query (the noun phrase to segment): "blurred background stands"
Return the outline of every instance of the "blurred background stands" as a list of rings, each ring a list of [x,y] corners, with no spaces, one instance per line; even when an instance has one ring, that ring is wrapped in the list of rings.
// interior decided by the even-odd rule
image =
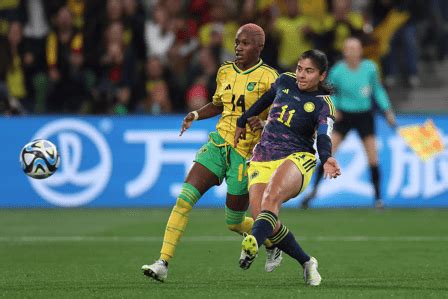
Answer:
[[[208,0],[5,0],[0,2],[0,111],[4,114],[40,114],[44,113],[85,114],[155,114],[182,113],[199,107],[210,100],[216,86],[215,75],[220,63],[234,58],[233,44],[236,31],[241,24],[254,22],[262,26],[266,33],[266,44],[262,56],[263,60],[280,71],[294,71],[298,54],[310,48],[324,49],[333,65],[341,56],[341,46],[344,39],[350,36],[360,37],[365,46],[365,56],[377,62],[397,112],[438,113],[448,112],[448,79],[445,75],[448,70],[447,54],[448,48],[448,2],[441,0],[248,0]]]

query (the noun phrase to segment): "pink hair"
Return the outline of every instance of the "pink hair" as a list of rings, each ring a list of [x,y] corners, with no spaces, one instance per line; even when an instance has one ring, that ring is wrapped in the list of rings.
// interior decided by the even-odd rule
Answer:
[[[259,40],[259,41],[263,46],[265,42],[265,35],[264,31],[259,25],[252,23],[248,23],[241,26],[238,31],[246,31],[250,33],[256,35]]]

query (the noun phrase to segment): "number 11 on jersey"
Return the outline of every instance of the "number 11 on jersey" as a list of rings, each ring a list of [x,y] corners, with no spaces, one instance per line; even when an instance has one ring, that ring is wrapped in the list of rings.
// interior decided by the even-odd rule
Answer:
[[[277,120],[285,125],[285,126],[290,127],[290,123],[293,116],[295,112],[295,110],[293,109],[288,111],[288,117],[286,121],[283,120],[284,117],[288,107],[288,105],[285,105],[281,107],[282,111],[278,119]]]

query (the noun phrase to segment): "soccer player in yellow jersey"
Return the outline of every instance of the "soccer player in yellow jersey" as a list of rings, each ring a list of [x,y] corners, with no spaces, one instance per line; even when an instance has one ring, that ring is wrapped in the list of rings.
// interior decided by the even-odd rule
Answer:
[[[250,120],[251,129],[247,131],[246,139],[239,143],[237,147],[233,147],[236,124],[236,119],[240,116],[266,92],[278,77],[278,73],[272,68],[263,63],[259,56],[264,46],[265,36],[263,29],[257,25],[250,23],[242,26],[238,29],[235,40],[236,61],[224,63],[219,69],[216,77],[217,87],[212,102],[195,111],[189,112],[183,121],[180,136],[192,125],[195,120],[206,119],[221,114],[215,131],[210,133],[208,142],[200,148],[196,155],[193,165],[186,178],[168,221],[165,232],[160,258],[154,264],[142,266],[143,273],[147,276],[159,281],[164,281],[167,277],[168,263],[173,256],[176,247],[187,225],[189,214],[192,208],[202,195],[213,186],[218,185],[225,179],[227,184],[226,209],[226,222],[230,230],[242,234],[251,232],[253,221],[252,217],[246,217],[246,211],[249,205],[247,183],[246,159],[251,156],[253,147],[259,140],[261,133],[261,125],[260,120],[266,119],[267,111],[263,112],[259,118],[254,118]],[[267,249],[266,271],[271,272],[281,263],[281,251],[274,247]]]

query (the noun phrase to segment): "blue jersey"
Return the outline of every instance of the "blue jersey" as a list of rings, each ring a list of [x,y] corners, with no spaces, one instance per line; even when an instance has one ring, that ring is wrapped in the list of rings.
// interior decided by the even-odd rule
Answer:
[[[252,161],[271,161],[284,158],[296,152],[307,152],[315,154],[315,150],[313,146],[315,139],[318,134],[325,134],[330,136],[333,126],[335,110],[330,97],[321,91],[309,92],[300,91],[298,87],[295,74],[291,73],[284,73],[277,79],[268,92],[263,95],[263,98],[270,97],[272,105],[268,115],[268,119],[261,136],[261,141],[254,147]]]

